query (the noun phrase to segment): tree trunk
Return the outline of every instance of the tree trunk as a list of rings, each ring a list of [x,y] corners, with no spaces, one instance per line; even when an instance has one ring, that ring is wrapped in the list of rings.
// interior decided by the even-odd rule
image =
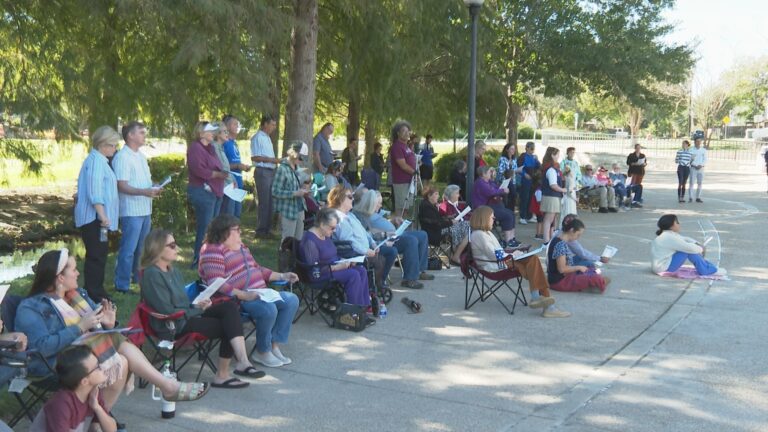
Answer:
[[[364,161],[364,167],[370,167],[371,156],[373,152],[373,148],[376,141],[375,129],[373,121],[369,119],[366,122],[364,130],[365,138]]]
[[[506,142],[515,144],[517,147],[517,139],[519,119],[522,111],[521,105],[513,100],[514,96],[512,86],[508,86],[506,98],[506,115],[505,120],[506,138]]]
[[[293,30],[291,46],[291,67],[288,97],[286,106],[285,135],[286,141],[295,140],[300,140],[308,144],[311,156],[313,154],[312,145],[312,136],[314,116],[316,81],[318,22],[318,0],[296,0],[295,7],[295,22]]]
[[[631,136],[631,141],[632,145],[637,144],[638,140],[639,131],[644,117],[642,108],[633,107],[629,107],[629,124]]]
[[[268,71],[271,75],[268,91],[268,99],[269,103],[268,112],[276,121],[276,128],[270,136],[273,143],[273,148],[276,155],[280,155],[278,143],[279,142],[281,121],[280,120],[282,86],[281,73],[281,52],[280,47],[269,44],[265,50],[266,58],[269,59],[270,66]],[[282,153],[284,156],[286,149],[285,144]]]
[[[355,139],[359,139],[360,123],[360,119],[361,115],[360,110],[360,104],[359,97],[353,94],[349,96],[348,105],[348,111],[346,131],[347,140]]]

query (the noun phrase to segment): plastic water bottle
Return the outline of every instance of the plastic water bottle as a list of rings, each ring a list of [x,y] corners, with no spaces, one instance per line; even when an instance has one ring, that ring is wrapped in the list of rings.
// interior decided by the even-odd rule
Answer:
[[[105,243],[108,241],[108,228],[106,227],[101,227],[100,230],[100,242]]]
[[[316,280],[320,279],[320,270],[319,263],[317,262],[315,262],[312,268],[312,277],[315,281]]]
[[[164,419],[170,419],[175,417],[175,402],[165,400],[161,391],[158,396],[158,392],[159,388],[153,385],[152,392],[152,396],[153,400],[158,400],[162,401],[161,416]],[[161,370],[163,377],[176,381],[176,373],[171,370],[170,361],[166,360]]]
[[[386,305],[383,300],[384,299],[379,299],[379,318],[384,319],[386,318],[388,313]]]

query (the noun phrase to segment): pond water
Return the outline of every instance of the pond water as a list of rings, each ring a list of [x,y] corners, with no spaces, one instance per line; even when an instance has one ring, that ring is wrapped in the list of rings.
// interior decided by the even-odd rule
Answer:
[[[27,275],[32,274],[32,267],[44,252],[51,250],[65,248],[69,249],[70,255],[85,257],[85,249],[81,239],[77,237],[68,238],[47,242],[40,247],[22,250],[17,250],[10,254],[0,256],[0,283],[8,283],[14,280]]]

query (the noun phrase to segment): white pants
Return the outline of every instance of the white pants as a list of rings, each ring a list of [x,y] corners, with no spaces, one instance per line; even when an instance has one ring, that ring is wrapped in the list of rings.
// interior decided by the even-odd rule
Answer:
[[[293,237],[299,240],[302,238],[304,230],[304,218],[306,212],[302,211],[297,214],[297,219],[292,220],[282,217],[282,213],[280,216],[281,232],[281,241],[288,237]]]
[[[689,198],[693,200],[693,190],[694,180],[697,184],[696,195],[695,199],[700,199],[701,193],[701,189],[704,176],[704,167],[697,169],[691,166],[690,170],[689,185]]]

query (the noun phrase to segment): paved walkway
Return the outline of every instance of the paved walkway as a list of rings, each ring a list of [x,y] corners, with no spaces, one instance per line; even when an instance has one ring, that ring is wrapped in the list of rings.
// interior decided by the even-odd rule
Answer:
[[[582,214],[587,227],[583,244],[598,253],[607,242],[621,250],[605,272],[614,279],[605,294],[555,293],[559,305],[574,314],[569,319],[544,319],[524,307],[509,317],[495,301],[479,304],[469,311],[463,311],[464,283],[457,268],[438,272],[436,280],[420,291],[396,290],[389,317],[361,334],[327,328],[318,317],[305,316],[295,326],[286,352],[296,363],[270,372],[246,390],[213,390],[202,402],[178,404],[175,420],[159,420],[160,403],[152,402],[147,388],[122,399],[114,412],[134,430],[164,430],[397,431],[663,431],[768,431],[768,348],[763,334],[768,325],[768,274],[764,249],[766,212],[765,176],[708,174],[705,185],[704,204],[678,204],[675,196],[676,176],[671,173],[652,173],[646,177],[646,208],[619,214]],[[714,283],[660,278],[649,271],[649,247],[658,217],[671,211],[679,214],[685,234],[700,238],[698,221],[710,220],[720,237],[723,267],[728,268],[732,281]],[[399,301],[404,294],[421,301],[426,311],[409,315]],[[532,241],[533,225],[519,227],[518,238]],[[716,252],[710,243],[710,256]]]

